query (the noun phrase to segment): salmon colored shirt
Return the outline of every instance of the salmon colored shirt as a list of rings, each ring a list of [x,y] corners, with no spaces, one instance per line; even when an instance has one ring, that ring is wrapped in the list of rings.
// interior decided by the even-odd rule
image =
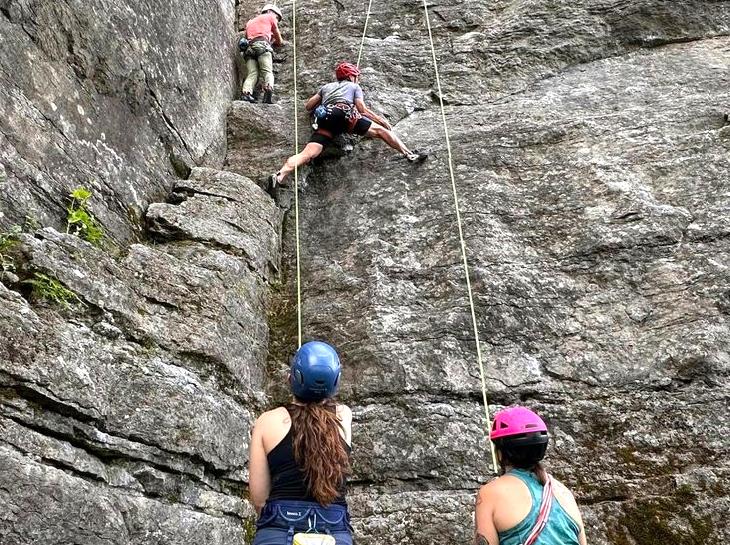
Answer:
[[[271,12],[267,12],[256,17],[248,21],[246,25],[246,37],[250,40],[260,37],[265,37],[271,44],[275,29],[276,31],[278,20],[276,15]]]

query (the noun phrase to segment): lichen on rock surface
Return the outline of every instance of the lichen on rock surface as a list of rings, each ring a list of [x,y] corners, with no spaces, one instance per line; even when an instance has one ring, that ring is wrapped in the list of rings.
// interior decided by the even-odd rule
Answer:
[[[332,77],[334,62],[357,57],[368,2],[350,0],[297,2],[298,96],[293,96],[291,2],[283,2],[285,46],[276,54],[276,105],[234,103],[235,31],[261,6],[251,1],[207,0],[158,2],[0,1],[0,234],[13,230],[12,273],[0,281],[0,544],[240,544],[251,540],[253,511],[247,497],[247,442],[254,417],[267,406],[284,399],[287,359],[296,347],[294,215],[281,209],[261,188],[294,148],[294,108]],[[730,109],[730,1],[466,0],[428,3],[442,87],[491,408],[525,402],[546,417],[552,432],[548,469],[575,491],[584,511],[590,544],[697,543],[727,541],[730,501],[727,429],[730,367],[730,210],[727,114]],[[375,0],[364,42],[362,83],[368,104],[388,117],[409,146],[430,149],[429,160],[413,166],[379,142],[362,140],[353,151],[328,154],[309,168],[299,196],[304,335],[337,345],[345,366],[341,397],[354,412],[354,470],[349,497],[358,544],[464,544],[472,541],[473,492],[490,477],[480,381],[457,232],[446,145],[422,2]],[[67,194],[80,185],[92,190],[91,212],[114,243],[113,252],[65,232]],[[74,310],[33,296],[28,279],[51,278],[81,302]],[[309,135],[307,114],[299,107],[299,147]],[[277,203],[288,206],[292,190],[282,189]]]

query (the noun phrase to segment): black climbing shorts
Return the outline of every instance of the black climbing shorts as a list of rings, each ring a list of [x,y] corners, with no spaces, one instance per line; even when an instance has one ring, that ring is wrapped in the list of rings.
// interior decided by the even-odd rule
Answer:
[[[333,139],[330,137],[317,131],[315,131],[311,136],[308,143],[316,143],[321,145],[326,146],[332,143]]]
[[[369,130],[373,122],[367,118],[363,117],[358,120],[353,129],[353,133],[360,136],[364,136]]]

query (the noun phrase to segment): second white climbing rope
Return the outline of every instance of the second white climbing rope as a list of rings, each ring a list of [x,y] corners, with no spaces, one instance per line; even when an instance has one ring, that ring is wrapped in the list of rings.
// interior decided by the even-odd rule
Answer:
[[[368,27],[369,20],[371,13],[372,6],[373,0],[369,0],[366,15],[362,37],[356,65],[359,69],[361,61],[364,45],[366,35]]]
[[[302,346],[302,308],[301,285],[300,248],[299,209],[298,167],[295,164],[294,173],[294,193],[295,227],[296,265],[297,316],[298,347]],[[296,0],[293,0],[292,13],[292,24],[293,66],[294,128],[295,155],[299,153],[298,125],[298,93],[297,82],[298,78],[297,67],[297,49],[296,26]]]
[[[433,36],[430,21],[429,12],[426,0],[423,0],[426,21],[430,43],[439,100],[447,150],[448,164],[456,213],[463,265],[465,276],[476,348],[477,359],[480,371],[482,394],[486,420],[486,429],[488,430],[491,424],[486,387],[485,371],[481,351],[480,342],[468,262],[456,182],[452,157],[452,153],[445,108],[441,86]],[[496,474],[497,466],[496,455],[493,444],[489,440],[493,467]]]

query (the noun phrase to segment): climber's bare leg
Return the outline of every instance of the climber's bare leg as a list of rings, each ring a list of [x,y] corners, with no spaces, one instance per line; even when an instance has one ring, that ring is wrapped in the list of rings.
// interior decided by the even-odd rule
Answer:
[[[288,158],[277,174],[277,183],[283,184],[286,179],[295,169],[308,163],[317,157],[322,153],[324,146],[321,144],[313,142],[309,142],[301,152]]]
[[[381,139],[391,147],[405,156],[411,155],[411,151],[407,147],[398,137],[393,131],[389,130],[374,122],[373,122],[366,134],[368,137]]]

